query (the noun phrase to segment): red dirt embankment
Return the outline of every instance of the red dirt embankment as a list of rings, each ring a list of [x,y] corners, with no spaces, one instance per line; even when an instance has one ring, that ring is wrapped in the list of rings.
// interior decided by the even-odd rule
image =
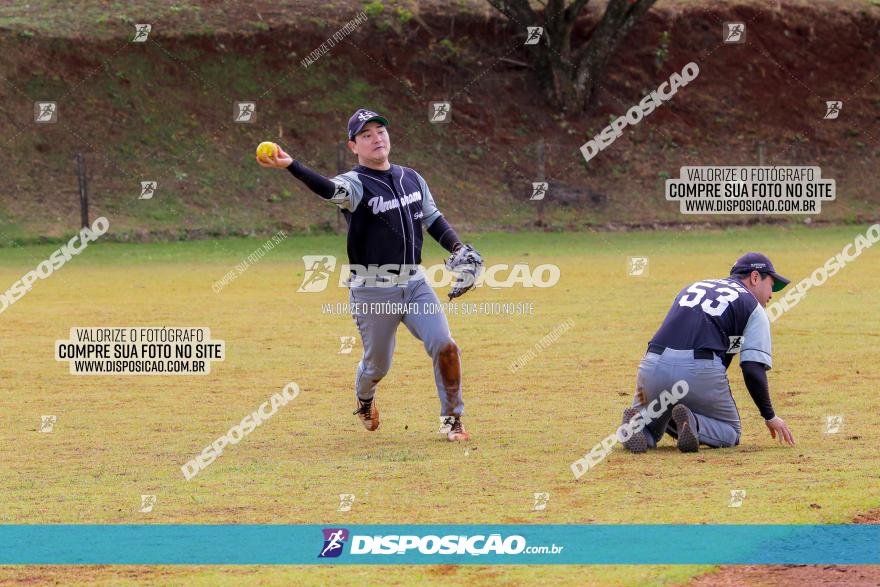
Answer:
[[[229,15],[221,28],[213,20],[192,35],[180,30],[181,22],[154,20],[151,41],[134,45],[123,38],[41,37],[0,30],[0,69],[7,80],[0,88],[0,168],[0,241],[65,234],[78,225],[74,155],[87,152],[93,215],[113,217],[114,233],[190,235],[332,229],[336,213],[309,195],[298,183],[256,167],[251,154],[259,140],[278,140],[296,156],[328,175],[336,173],[336,147],[349,114],[360,105],[381,110],[390,117],[395,161],[418,169],[426,177],[444,213],[464,228],[519,228],[532,224],[537,210],[527,197],[540,172],[534,149],[542,139],[546,150],[545,176],[552,182],[545,207],[547,223],[562,229],[700,221],[751,221],[756,217],[685,217],[663,195],[664,180],[693,165],[816,165],[837,182],[837,201],[825,204],[818,221],[861,221],[877,219],[880,141],[880,8],[868,2],[682,2],[661,0],[634,30],[615,59],[593,105],[586,113],[563,116],[548,103],[530,67],[532,47],[524,46],[524,26],[508,23],[495,12],[456,12],[441,3],[424,4],[413,17],[388,9],[368,20],[308,68],[300,62],[363,7],[334,11],[335,22],[325,22],[313,11],[264,5],[257,30],[237,31]],[[586,164],[577,148],[690,61],[700,65],[697,79]],[[231,124],[232,101],[258,100],[258,122],[248,125]],[[33,101],[59,100],[59,124],[34,125]],[[427,121],[428,101],[451,100],[453,124],[435,125]],[[745,44],[722,44],[722,26],[727,20],[747,23]],[[157,180],[160,185],[154,200],[137,200],[141,180]],[[825,100],[841,100],[844,108],[837,120],[824,120]],[[575,37],[583,38],[599,14],[595,8],[580,23]],[[148,15],[131,14],[130,22],[151,22]]]

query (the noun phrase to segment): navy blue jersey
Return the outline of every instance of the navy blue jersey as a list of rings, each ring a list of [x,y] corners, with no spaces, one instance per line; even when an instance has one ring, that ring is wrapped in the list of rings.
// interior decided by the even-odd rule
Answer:
[[[711,350],[721,357],[726,368],[735,354],[741,353],[740,360],[760,362],[770,368],[772,364],[769,320],[763,308],[752,293],[735,277],[697,281],[678,293],[661,326],[650,342],[677,350]]]
[[[349,224],[347,245],[349,262],[354,265],[371,266],[392,265],[417,265],[421,263],[422,225],[429,227],[440,215],[425,180],[412,169],[393,164],[388,171],[378,171],[359,165],[351,171],[332,178],[337,190],[330,200],[341,208]]]

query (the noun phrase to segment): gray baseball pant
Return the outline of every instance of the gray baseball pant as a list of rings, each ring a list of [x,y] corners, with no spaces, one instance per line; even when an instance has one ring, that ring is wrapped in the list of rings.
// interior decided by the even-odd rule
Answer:
[[[423,342],[425,350],[432,359],[436,387],[440,403],[440,416],[462,415],[464,406],[461,389],[460,352],[451,335],[447,319],[440,307],[440,300],[424,278],[410,278],[406,284],[388,287],[360,286],[350,288],[350,300],[353,314],[365,350],[356,371],[355,390],[357,397],[364,400],[373,398],[378,384],[390,369],[395,346],[396,332],[401,321],[415,337]],[[387,312],[382,306],[390,307],[393,311]]]
[[[676,381],[683,380],[688,383],[688,393],[677,403],[682,403],[692,411],[696,419],[699,443],[716,448],[739,445],[741,430],[739,414],[730,390],[725,368],[720,358],[716,356],[712,359],[694,359],[692,350],[676,350],[667,348],[662,355],[649,352],[641,361],[637,376],[637,387],[632,407],[644,407],[658,397],[662,390],[671,390]],[[661,417],[646,426],[649,445],[654,448],[665,432],[677,438],[674,422],[671,418],[672,403]]]

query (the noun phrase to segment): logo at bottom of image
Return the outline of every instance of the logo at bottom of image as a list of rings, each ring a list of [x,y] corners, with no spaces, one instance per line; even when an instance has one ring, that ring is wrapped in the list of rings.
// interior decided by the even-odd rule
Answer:
[[[343,551],[343,547],[349,536],[349,530],[342,528],[334,528],[332,529],[323,529],[324,540],[323,547],[318,556],[320,558],[332,558],[339,557]]]
[[[498,534],[466,536],[462,535],[448,535],[444,536],[430,535],[423,536],[413,535],[350,535],[346,528],[326,528],[322,530],[324,538],[323,546],[317,558],[336,558],[342,554],[346,543],[350,543],[349,555],[385,555],[406,554],[412,550],[423,555],[514,555],[522,553],[539,554],[559,554],[563,547],[555,546],[527,547],[525,538],[520,535],[512,535],[505,537]]]

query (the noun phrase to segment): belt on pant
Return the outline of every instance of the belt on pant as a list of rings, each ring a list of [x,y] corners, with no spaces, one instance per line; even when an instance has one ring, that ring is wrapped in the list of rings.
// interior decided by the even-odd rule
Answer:
[[[707,349],[695,349],[693,352],[694,359],[713,359],[717,355],[714,351]],[[668,347],[653,343],[650,343],[647,348],[647,352],[654,353],[661,356]]]
[[[365,275],[353,270],[350,275],[349,279],[356,282],[361,280],[368,281],[372,284],[378,283],[401,284],[405,284],[419,274],[418,267],[406,269],[402,271],[394,269],[383,269],[381,274],[376,271],[367,271]]]

